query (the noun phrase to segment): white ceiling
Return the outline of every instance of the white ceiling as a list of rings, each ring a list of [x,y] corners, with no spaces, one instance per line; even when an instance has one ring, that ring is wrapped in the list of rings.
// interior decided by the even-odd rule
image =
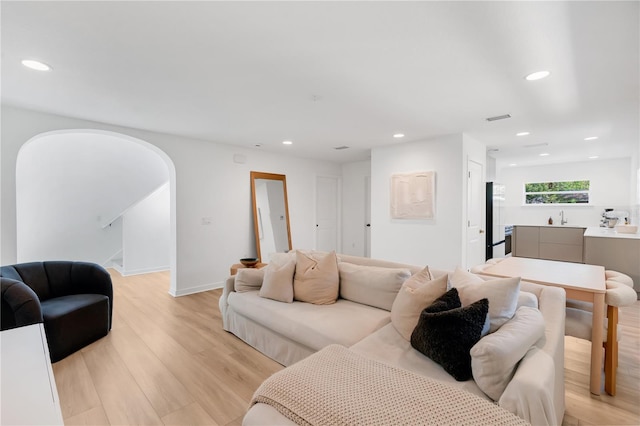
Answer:
[[[523,163],[580,160],[596,154],[601,158],[627,156],[639,149],[639,51],[639,2],[152,2],[1,2],[2,103],[80,118],[249,147],[262,143],[259,149],[337,161],[366,159],[372,147],[398,143],[391,135],[404,132],[404,142],[421,140],[444,134],[464,132],[500,151],[493,154],[499,161]],[[40,73],[24,68],[19,62],[25,58],[39,59],[54,67],[52,72]],[[522,77],[543,68],[552,72],[550,78],[530,83]],[[485,118],[509,113],[512,119],[488,123]],[[519,131],[531,131],[531,136],[515,137]],[[280,144],[285,138],[295,142],[290,147]],[[598,141],[584,142],[584,137],[599,136]],[[522,147],[547,142],[544,148]],[[332,148],[344,145],[351,149],[337,151]],[[544,150],[552,155],[542,158],[537,155]]]

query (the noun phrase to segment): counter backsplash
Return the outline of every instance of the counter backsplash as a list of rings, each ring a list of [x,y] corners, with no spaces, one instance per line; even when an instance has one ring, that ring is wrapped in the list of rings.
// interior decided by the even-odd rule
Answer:
[[[606,207],[629,212],[629,219],[631,224],[640,225],[640,206],[596,206],[592,205],[588,206],[546,206],[537,206],[505,206],[505,224],[539,226],[548,225],[549,218],[553,219],[553,226],[561,226],[561,211],[563,211],[566,222],[563,226],[584,227],[599,227],[602,215]]]

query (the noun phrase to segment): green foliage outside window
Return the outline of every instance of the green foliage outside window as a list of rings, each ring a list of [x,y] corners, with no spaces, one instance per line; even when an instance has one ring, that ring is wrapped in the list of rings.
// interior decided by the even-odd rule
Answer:
[[[587,204],[589,201],[589,191],[590,181],[581,181],[550,182],[532,183],[525,184],[525,204]]]

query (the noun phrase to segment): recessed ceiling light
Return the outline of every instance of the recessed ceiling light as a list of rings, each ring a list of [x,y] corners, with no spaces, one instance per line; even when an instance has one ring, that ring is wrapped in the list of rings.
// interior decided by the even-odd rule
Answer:
[[[527,131],[523,132],[520,132],[515,135],[517,136],[525,136],[530,135],[530,132],[526,132]]]
[[[508,165],[511,167],[517,166],[517,164],[516,163],[512,163]]]
[[[547,153],[543,153],[539,154],[539,156],[548,156],[551,154]]]
[[[529,81],[533,81],[542,79],[549,76],[551,72],[547,71],[540,71],[529,74],[524,78]]]
[[[282,144],[287,145],[292,145],[293,142],[289,140],[286,140],[282,142]]]
[[[590,159],[596,159],[600,157],[596,155],[592,156],[587,157]]]
[[[405,135],[401,133],[397,133],[392,136],[395,138],[403,138]]]
[[[41,71],[48,71],[52,68],[48,65],[39,61],[33,60],[22,60],[21,62],[24,66],[34,70]]]
[[[590,136],[592,137],[588,137],[584,138],[585,141],[589,141],[598,139],[598,137],[596,136]]]

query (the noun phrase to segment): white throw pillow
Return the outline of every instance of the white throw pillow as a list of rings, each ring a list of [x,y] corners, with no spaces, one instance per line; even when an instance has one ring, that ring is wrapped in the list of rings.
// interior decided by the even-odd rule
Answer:
[[[486,281],[479,276],[462,269],[460,267],[456,267],[455,271],[451,275],[449,273],[448,290],[454,287],[459,288],[471,284],[481,284]]]
[[[479,388],[493,400],[498,401],[512,378],[519,362],[544,334],[545,327],[544,318],[538,309],[524,306],[517,310],[513,318],[508,321],[497,331],[480,339],[470,350],[472,371],[474,379]]]
[[[294,281],[294,300],[316,304],[332,304],[336,302],[339,294],[339,277],[337,259],[335,252],[330,253],[318,260],[308,256],[298,250],[296,253],[296,263]]]
[[[475,275],[458,268],[449,277],[450,286],[457,288],[463,306],[467,306],[483,298],[489,299],[489,333],[493,333],[503,324],[513,317],[516,310],[520,288],[520,277],[495,279],[486,281]]]
[[[242,268],[237,271],[234,282],[234,290],[237,292],[241,292],[254,291],[259,290],[262,285],[264,277],[264,270],[256,268]]]
[[[292,260],[282,265],[270,264],[265,268],[264,278],[262,286],[260,289],[259,296],[287,303],[292,303],[294,294],[293,291],[293,279],[296,265],[295,261]]]
[[[338,264],[340,284],[340,296],[344,299],[390,311],[398,292],[403,284],[411,275],[408,269],[357,265],[344,262]]]
[[[437,299],[446,293],[447,289],[447,274],[432,280],[424,279],[424,270],[409,279],[401,288],[396,297],[393,303],[391,311],[391,321],[394,327],[405,340],[410,341],[412,333],[418,323],[422,311],[433,303]],[[421,278],[425,281],[419,284]]]

